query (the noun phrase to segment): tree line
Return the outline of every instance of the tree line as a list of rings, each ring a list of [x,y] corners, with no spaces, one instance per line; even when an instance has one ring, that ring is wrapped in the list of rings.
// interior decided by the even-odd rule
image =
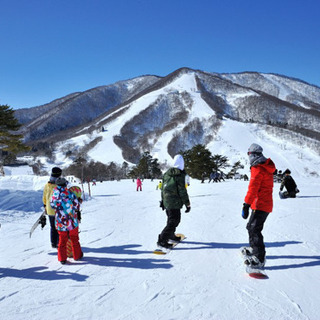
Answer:
[[[137,165],[130,167],[128,163],[124,162],[120,165],[114,162],[108,164],[104,164],[100,162],[88,161],[84,158],[79,158],[75,160],[73,164],[64,170],[65,175],[73,175],[84,181],[90,181],[93,179],[104,181],[105,180],[118,180],[128,178],[157,179],[161,179],[164,172],[169,166],[166,164],[159,163],[158,159],[152,157],[148,151],[142,154]],[[244,168],[240,161],[238,161],[230,166],[229,159],[225,156],[217,154],[213,155],[211,153],[204,145],[199,144],[188,150],[179,152],[184,157],[185,163],[185,170],[190,177],[196,179],[200,180],[204,177],[208,177],[212,172],[216,172],[224,174],[226,178],[232,178],[239,170]]]

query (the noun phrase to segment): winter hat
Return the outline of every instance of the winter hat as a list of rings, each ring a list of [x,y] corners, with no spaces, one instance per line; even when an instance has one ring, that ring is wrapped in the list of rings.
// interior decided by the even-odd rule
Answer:
[[[173,160],[173,167],[176,168],[181,169],[179,170],[184,170],[184,160],[182,156],[182,155],[179,154],[175,156]]]
[[[287,168],[284,172],[284,174],[291,174],[291,171],[288,169]]]
[[[59,177],[58,179],[57,177],[56,183],[58,186],[63,187],[67,185],[67,180],[65,178],[61,177]]]
[[[52,167],[52,171],[51,175],[52,177],[56,177],[57,178],[61,176],[62,172],[62,170],[58,167],[54,167],[53,169]]]
[[[262,154],[263,150],[263,148],[259,145],[254,143],[252,144],[251,145],[248,150],[248,154],[253,153],[258,153]]]
[[[254,143],[249,147],[248,152],[248,154],[251,167],[252,166],[262,163],[263,163],[267,160],[262,153],[263,152],[263,148],[259,145]]]

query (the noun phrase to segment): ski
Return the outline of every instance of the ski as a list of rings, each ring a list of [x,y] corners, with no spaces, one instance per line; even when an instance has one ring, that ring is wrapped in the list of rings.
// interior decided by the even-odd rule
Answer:
[[[37,228],[40,223],[40,222],[42,219],[42,218],[46,216],[46,212],[44,210],[43,212],[36,221],[33,225],[29,233],[29,237],[31,238],[32,234],[36,228]],[[44,226],[43,224],[42,229]]]
[[[186,237],[186,236],[182,234],[176,234],[176,236],[181,237],[181,240],[178,242],[173,243],[173,244],[172,248],[168,249],[164,248],[158,248],[153,251],[153,254],[162,255],[164,255],[168,253],[182,241],[187,238]]]

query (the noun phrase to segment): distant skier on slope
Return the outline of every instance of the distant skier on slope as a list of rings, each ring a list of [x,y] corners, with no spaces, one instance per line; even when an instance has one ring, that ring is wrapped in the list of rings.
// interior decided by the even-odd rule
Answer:
[[[251,167],[251,175],[247,193],[245,197],[242,212],[242,217],[247,220],[250,206],[252,210],[247,226],[250,247],[244,248],[245,254],[249,258],[244,262],[254,268],[263,268],[265,264],[265,257],[266,253],[262,233],[263,227],[266,220],[273,207],[273,200],[272,196],[273,188],[273,174],[276,168],[272,160],[264,157],[262,148],[260,145],[253,143],[248,150],[248,154]]]
[[[138,177],[136,181],[137,188],[136,191],[140,191],[138,190],[142,191],[142,182],[140,178]]]
[[[56,228],[59,234],[58,259],[61,263],[61,264],[65,264],[67,259],[67,243],[69,237],[72,244],[72,249],[74,260],[78,260],[82,258],[83,254],[79,241],[78,229],[79,221],[77,213],[80,211],[79,202],[75,194],[67,188],[67,179],[61,177],[56,180],[57,187],[54,189],[51,201],[51,206],[55,209],[56,215]]]
[[[165,227],[159,235],[157,245],[161,247],[168,248],[172,248],[172,243],[168,242],[177,242],[181,240],[180,238],[175,235],[176,228],[179,224],[181,219],[181,213],[180,209],[185,205],[187,210],[184,212],[189,212],[191,209],[190,203],[185,183],[186,172],[184,170],[184,158],[180,155],[176,155],[173,160],[173,167],[167,170],[162,179],[163,183],[161,193],[161,198],[160,207],[164,210],[166,210],[167,218],[167,223]]]
[[[61,168],[55,167],[52,170],[50,178],[46,185],[44,186],[43,195],[43,202],[46,213],[48,215],[51,229],[50,232],[50,236],[51,244],[52,248],[58,248],[59,236],[59,235],[55,227],[55,210],[50,206],[50,202],[53,192],[53,191],[56,186],[56,180],[61,176],[62,172]],[[46,217],[44,215],[42,223],[40,220],[40,225],[45,225],[45,221]]]
[[[287,168],[284,172],[284,174],[280,187],[280,193],[279,191],[280,198],[295,198],[297,193],[299,193],[300,192],[294,180],[291,175],[291,171],[288,169]],[[285,187],[287,191],[282,192],[282,191],[284,187]]]

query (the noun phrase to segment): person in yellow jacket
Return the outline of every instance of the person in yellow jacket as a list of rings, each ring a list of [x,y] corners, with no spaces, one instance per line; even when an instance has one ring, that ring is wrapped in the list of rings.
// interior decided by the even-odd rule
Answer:
[[[51,244],[52,248],[58,248],[59,236],[55,226],[55,210],[51,207],[50,202],[53,192],[53,191],[57,185],[56,184],[56,180],[61,176],[62,172],[61,168],[55,167],[53,169],[52,167],[52,172],[49,180],[45,186],[44,185],[43,196],[43,202],[46,213],[48,215],[50,223],[51,230],[50,231],[50,236]]]

